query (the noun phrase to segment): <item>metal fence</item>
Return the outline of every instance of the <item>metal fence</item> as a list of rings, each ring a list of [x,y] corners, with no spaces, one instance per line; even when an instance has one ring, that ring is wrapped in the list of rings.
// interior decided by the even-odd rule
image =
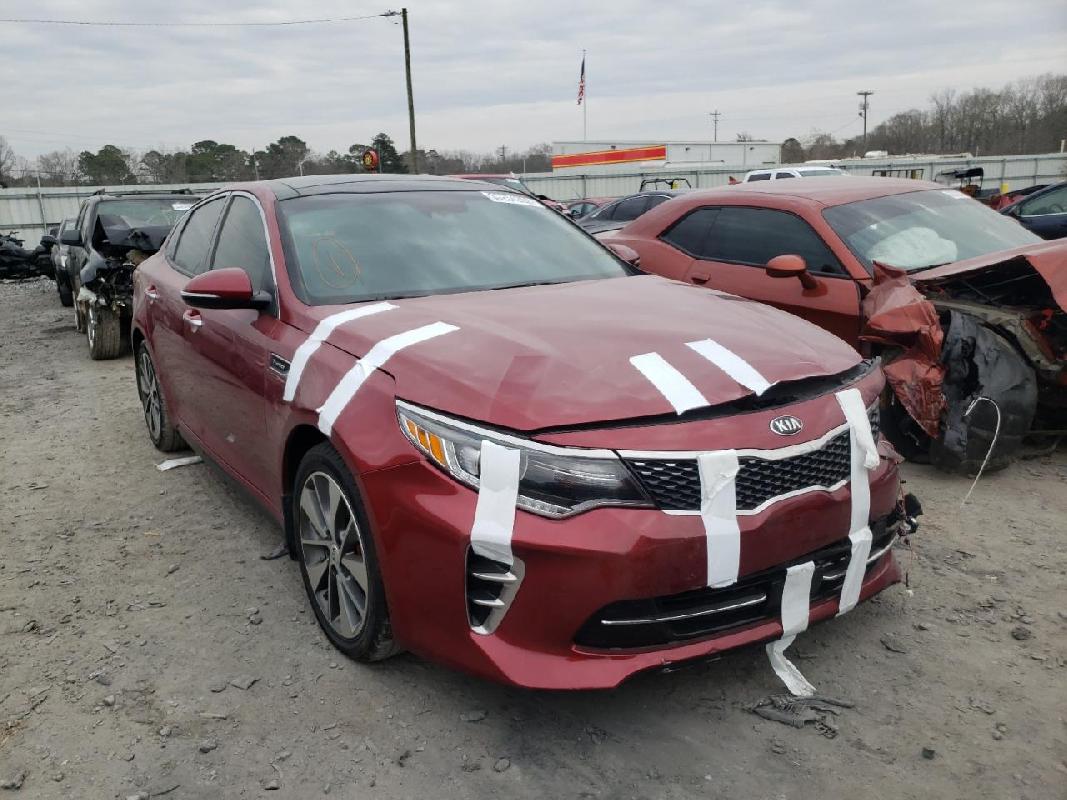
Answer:
[[[1054,154],[961,158],[945,157],[901,158],[845,160],[834,162],[852,174],[871,175],[878,171],[903,170],[915,177],[932,180],[946,170],[974,167],[984,168],[986,185],[991,187],[1006,183],[1010,190],[1067,179],[1067,152]],[[0,189],[0,231],[20,231],[27,243],[66,218],[75,216],[82,200],[101,188],[112,190],[148,189],[157,190],[188,188],[195,192],[205,192],[216,188],[216,184],[193,183],[138,186],[19,187]],[[709,188],[728,184],[730,176],[741,178],[746,169],[725,166],[692,170],[663,169],[621,174],[568,174],[538,173],[525,176],[527,184],[539,193],[561,200],[589,197],[607,197],[623,195],[638,191],[643,179],[675,178],[688,180],[693,188]]]
[[[985,186],[992,187],[1007,183],[1010,190],[1067,179],[1067,153],[1036,155],[979,157],[936,157],[839,160],[832,162],[854,175],[872,175],[879,171],[907,171],[905,176],[933,180],[942,172],[959,168],[982,167],[985,171]],[[693,188],[710,188],[728,184],[731,176],[739,179],[747,172],[746,168],[722,166],[692,170],[678,169],[658,169],[622,174],[576,174],[542,173],[525,175],[525,182],[536,192],[560,200],[590,197],[615,197],[639,191],[643,179],[666,178],[687,179]]]
[[[216,188],[217,184],[163,184],[165,185],[47,187],[19,187],[0,189],[0,232],[18,231],[27,243],[43,234],[49,227],[58,225],[63,219],[76,216],[82,201],[101,188],[115,191],[128,190],[161,190],[190,188],[194,191],[206,191]]]

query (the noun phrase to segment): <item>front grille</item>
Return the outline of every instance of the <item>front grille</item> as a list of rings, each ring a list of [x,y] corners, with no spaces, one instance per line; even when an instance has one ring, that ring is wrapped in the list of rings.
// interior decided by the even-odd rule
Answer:
[[[784,459],[774,460],[751,456],[739,457],[740,468],[735,482],[738,511],[750,511],[776,497],[801,490],[819,488],[827,489],[850,478],[850,432],[846,429],[817,450]],[[700,480],[696,458],[681,459],[626,459],[628,464],[659,508],[678,511],[700,510],[701,493]],[[879,431],[878,411],[876,407],[870,414],[872,430],[877,439]]]
[[[810,598],[813,604],[839,595],[851,553],[850,541],[846,538],[789,563],[743,578],[732,586],[721,589],[703,588],[669,596],[617,602],[601,609],[584,624],[575,637],[576,645],[597,649],[624,649],[667,645],[719,634],[779,618],[781,598],[787,567],[810,560],[816,563]],[[897,533],[898,522],[894,516],[872,523],[872,543],[867,568],[869,574],[891,545]]]

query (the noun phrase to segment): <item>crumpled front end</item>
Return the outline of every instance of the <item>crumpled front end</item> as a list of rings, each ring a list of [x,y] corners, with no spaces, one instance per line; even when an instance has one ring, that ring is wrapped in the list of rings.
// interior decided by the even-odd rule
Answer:
[[[1013,460],[1036,417],[1038,429],[1060,431],[1067,429],[1067,247],[1053,243],[979,262],[963,262],[911,276],[902,271],[876,264],[874,287],[863,302],[866,326],[861,339],[884,347],[885,370],[896,400],[913,423],[897,426],[915,447],[930,444],[933,461],[945,469],[974,472],[988,458],[988,468],[1004,467]]]

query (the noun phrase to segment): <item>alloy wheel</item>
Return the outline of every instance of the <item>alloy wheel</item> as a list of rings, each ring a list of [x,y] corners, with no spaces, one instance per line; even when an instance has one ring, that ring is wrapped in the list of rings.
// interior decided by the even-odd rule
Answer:
[[[138,369],[138,375],[141,391],[141,398],[145,420],[151,437],[154,442],[159,440],[162,430],[162,412],[159,385],[154,366],[146,349],[142,349]]]
[[[348,499],[335,479],[322,470],[309,474],[301,488],[298,506],[298,530],[302,566],[321,616],[336,635],[344,639],[352,639],[358,636],[366,623],[369,581],[361,530]]]

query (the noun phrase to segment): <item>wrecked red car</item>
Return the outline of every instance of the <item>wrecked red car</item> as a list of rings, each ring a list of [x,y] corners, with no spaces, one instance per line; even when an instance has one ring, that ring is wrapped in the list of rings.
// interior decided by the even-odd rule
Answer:
[[[445,178],[366,175],[293,178],[224,189],[195,206],[135,275],[134,343],[138,389],[150,438],[163,451],[189,444],[223,466],[281,522],[317,619],[333,645],[354,658],[373,661],[402,648],[498,681],[543,688],[611,687],[633,674],[772,639],[776,658],[799,629],[846,611],[900,579],[891,548],[911,513],[900,493],[895,459],[878,435],[878,399],[885,381],[876,364],[815,325],[763,305],[639,273],[566,220],[526,195],[493,185]]]
[[[1067,243],[1047,242],[957,191],[926,182],[859,177],[758,183],[690,193],[662,205],[618,231],[600,234],[601,240],[634,249],[645,271],[754,299],[791,311],[829,330],[866,353],[881,355],[893,391],[887,395],[884,424],[895,443],[910,457],[928,457],[944,469],[973,471],[988,459],[989,469],[1009,464],[1030,430],[1058,431],[1067,428]]]

